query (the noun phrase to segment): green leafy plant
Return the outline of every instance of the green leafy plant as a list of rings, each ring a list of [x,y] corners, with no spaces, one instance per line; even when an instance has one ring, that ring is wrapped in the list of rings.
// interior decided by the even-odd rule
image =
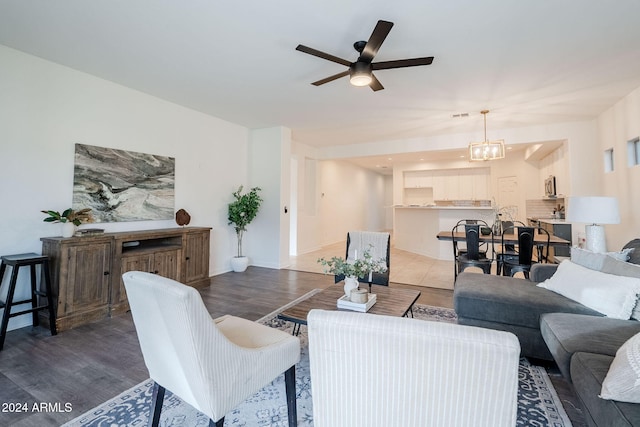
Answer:
[[[243,234],[246,230],[246,226],[252,222],[256,216],[263,200],[258,193],[261,189],[257,187],[252,188],[249,192],[242,194],[243,187],[242,185],[233,193],[234,201],[228,205],[228,225],[233,225],[237,235],[238,243],[238,257],[242,257],[242,244]]]
[[[46,222],[56,223],[58,222],[63,223],[70,222],[78,226],[85,222],[91,222],[92,218],[90,213],[91,209],[90,208],[86,208],[76,211],[70,208],[61,213],[57,211],[49,210],[42,210],[41,212],[48,215],[43,221]]]
[[[342,275],[348,277],[354,277],[363,278],[368,276],[370,272],[377,273],[382,273],[387,271],[386,263],[384,259],[379,259],[375,260],[368,249],[363,253],[361,258],[351,261],[346,260],[340,257],[333,257],[328,260],[324,258],[321,258],[316,261],[324,267],[325,273],[330,273],[336,275]]]

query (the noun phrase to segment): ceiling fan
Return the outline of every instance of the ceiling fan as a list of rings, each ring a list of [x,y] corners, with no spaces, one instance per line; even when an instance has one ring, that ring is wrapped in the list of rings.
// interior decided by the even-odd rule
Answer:
[[[368,41],[358,41],[353,44],[354,48],[359,54],[358,59],[354,62],[349,61],[321,51],[299,44],[296,48],[296,50],[334,62],[349,67],[347,70],[312,83],[313,85],[318,86],[348,75],[350,76],[350,83],[355,86],[370,86],[373,91],[385,89],[372,72],[374,70],[379,70],[426,65],[430,65],[433,61],[434,57],[427,57],[389,61],[377,62],[372,62],[378,51],[394,24],[391,22],[379,20]]]

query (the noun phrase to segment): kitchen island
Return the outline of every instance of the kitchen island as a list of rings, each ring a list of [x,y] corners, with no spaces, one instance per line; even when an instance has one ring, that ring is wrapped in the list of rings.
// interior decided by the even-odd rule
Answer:
[[[451,242],[439,241],[436,237],[441,230],[451,230],[460,219],[477,219],[486,221],[490,227],[493,222],[494,211],[492,207],[469,206],[394,206],[394,242],[395,248],[441,260],[453,260],[453,250]]]

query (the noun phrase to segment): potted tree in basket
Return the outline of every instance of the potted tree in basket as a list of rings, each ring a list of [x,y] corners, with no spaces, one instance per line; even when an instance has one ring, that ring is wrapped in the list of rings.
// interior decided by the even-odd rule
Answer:
[[[228,224],[233,226],[236,232],[237,238],[237,244],[238,250],[237,255],[231,261],[232,270],[236,272],[241,272],[245,271],[248,265],[248,258],[242,254],[242,244],[243,234],[246,230],[247,225],[251,223],[256,216],[263,200],[258,193],[261,189],[257,187],[252,188],[249,192],[242,194],[243,187],[242,185],[233,193],[234,201],[228,205]]]

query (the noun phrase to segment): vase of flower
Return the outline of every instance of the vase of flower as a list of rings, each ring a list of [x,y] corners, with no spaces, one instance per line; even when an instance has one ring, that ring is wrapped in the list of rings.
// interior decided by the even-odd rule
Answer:
[[[358,279],[365,281],[369,277],[371,273],[384,273],[387,269],[385,259],[374,259],[369,250],[365,250],[359,259],[356,254],[355,259],[345,259],[338,257],[333,257],[330,259],[320,258],[317,262],[324,266],[325,273],[330,273],[339,276],[345,277],[344,282],[344,288],[345,294],[350,300],[351,294],[351,290],[358,288]]]
[[[353,276],[348,276],[350,277],[345,277],[344,282],[344,291],[347,298],[350,299],[351,295],[351,291],[358,288],[359,287],[358,278]]]

